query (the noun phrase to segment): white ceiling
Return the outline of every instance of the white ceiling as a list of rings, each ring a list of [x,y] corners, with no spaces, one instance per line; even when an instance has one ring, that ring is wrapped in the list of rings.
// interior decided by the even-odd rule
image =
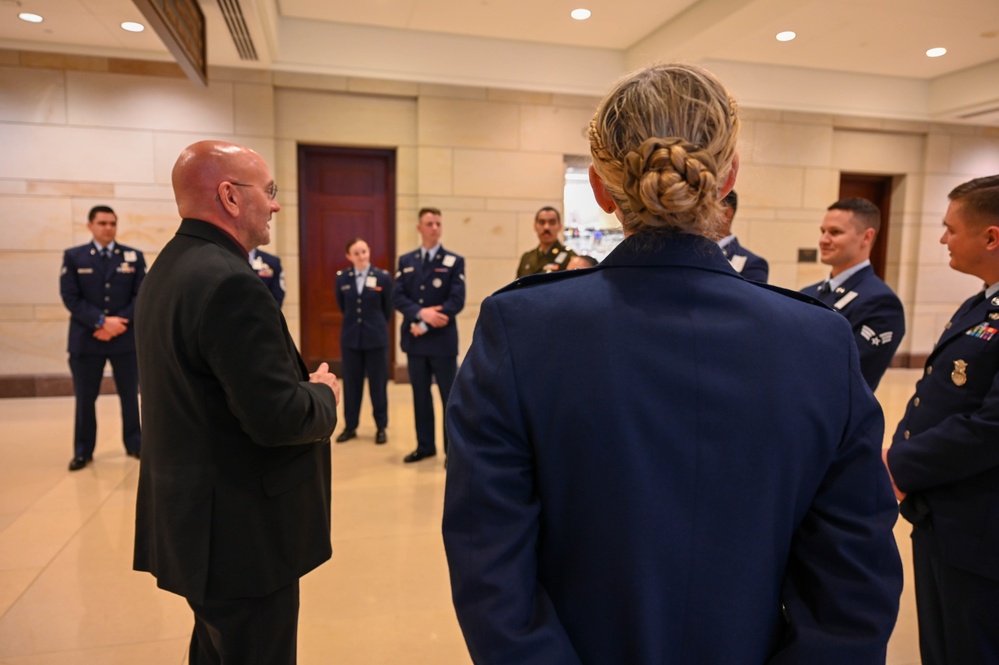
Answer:
[[[599,95],[618,75],[650,61],[681,59],[740,73],[737,87],[758,104],[812,110],[831,104],[833,112],[850,112],[852,95],[899,95],[896,111],[890,102],[870,98],[855,106],[859,114],[952,120],[971,115],[976,123],[999,125],[999,0],[645,0],[240,0],[260,61],[240,61],[215,0],[200,0],[208,21],[209,65],[348,75]],[[152,30],[133,35],[118,28],[123,20],[144,20],[130,0],[0,0],[0,48],[50,51],[167,60],[170,56]],[[579,5],[592,10],[592,17],[583,23],[569,18],[569,11]],[[29,24],[15,18],[21,10],[45,16],[42,24]],[[775,41],[775,33],[794,29],[799,38],[786,44]],[[923,55],[929,47],[946,46],[946,56],[932,59]]]

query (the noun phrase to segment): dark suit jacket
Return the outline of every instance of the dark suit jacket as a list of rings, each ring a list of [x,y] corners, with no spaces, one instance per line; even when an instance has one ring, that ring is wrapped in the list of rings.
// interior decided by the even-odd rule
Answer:
[[[108,354],[131,353],[135,351],[134,326],[130,323],[126,332],[106,342],[93,337],[102,316],[118,316],[133,321],[136,298],[146,273],[146,265],[142,251],[116,243],[111,257],[105,263],[93,242],[64,251],[60,280],[60,294],[65,305],[71,314],[68,341],[68,352],[73,353]]]
[[[354,267],[336,272],[335,294],[338,306],[343,314],[340,342],[342,348],[357,349],[371,349],[387,347],[389,343],[388,334],[388,321],[393,310],[392,297],[393,284],[390,273],[371,265],[368,274],[368,280],[375,279],[374,287],[365,285],[361,292],[357,292],[355,273]]]
[[[641,235],[628,238],[595,268],[523,278],[483,302],[472,344],[456,379],[446,413],[450,439],[443,530],[457,616],[474,662],[482,664],[804,664],[882,663],[898,607],[902,570],[892,530],[898,511],[881,457],[882,412],[859,372],[856,348],[844,319],[790,292],[740,279],[712,240],[678,233],[643,248]],[[554,371],[553,343],[559,354],[584,363],[581,372]]]
[[[902,505],[903,515],[924,527],[921,536],[933,539],[941,558],[949,565],[999,581],[999,334],[999,297],[986,300],[977,295],[965,302],[953,317],[926,361],[924,376],[920,380],[893,437],[887,461],[898,488],[909,494]]]
[[[801,292],[818,299],[846,317],[852,327],[859,352],[861,368],[866,381],[874,391],[888,367],[905,333],[905,319],[902,304],[895,294],[874,272],[872,267],[868,266],[853,275],[839,288],[832,292],[819,295],[818,290],[823,281],[804,288]]]
[[[464,259],[460,255],[447,251],[441,246],[433,260],[425,271],[422,265],[420,249],[400,256],[393,294],[394,307],[402,314],[400,342],[402,350],[408,354],[423,356],[456,356],[458,352],[458,337],[455,316],[464,308],[465,290]],[[450,318],[448,324],[441,328],[430,327],[425,334],[415,338],[409,331],[410,324],[417,320],[420,308],[443,305],[442,312]]]
[[[254,262],[254,269],[271,292],[280,307],[283,303],[285,295],[285,285],[281,261],[279,257],[257,249],[255,255],[259,258],[259,262]]]
[[[142,396],[143,444],[136,512],[134,569],[151,572],[161,587],[199,603],[208,598],[240,598],[266,595],[289,584],[330,557],[330,435],[336,423],[336,402],[328,385],[308,383],[308,373],[289,334],[278,305],[231,237],[207,222],[185,218],[174,238],[163,248],[142,289],[136,308],[137,352]]]
[[[764,283],[768,281],[769,269],[768,263],[764,258],[741,246],[737,238],[733,238],[723,249],[725,256],[734,266],[741,263],[741,269],[736,269],[744,278]]]

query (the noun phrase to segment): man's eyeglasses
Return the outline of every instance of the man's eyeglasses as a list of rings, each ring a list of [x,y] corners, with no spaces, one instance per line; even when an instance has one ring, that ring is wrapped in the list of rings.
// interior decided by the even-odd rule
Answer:
[[[264,190],[270,200],[275,200],[278,190],[276,183],[272,183],[266,186],[260,186]],[[249,184],[234,182],[229,183],[236,186],[249,187],[253,187],[258,185]]]

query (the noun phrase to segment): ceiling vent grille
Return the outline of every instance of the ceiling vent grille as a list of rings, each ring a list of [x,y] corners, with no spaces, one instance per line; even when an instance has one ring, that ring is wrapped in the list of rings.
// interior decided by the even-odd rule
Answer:
[[[220,8],[238,53],[242,60],[258,60],[258,56],[242,11],[239,0],[218,0]]]

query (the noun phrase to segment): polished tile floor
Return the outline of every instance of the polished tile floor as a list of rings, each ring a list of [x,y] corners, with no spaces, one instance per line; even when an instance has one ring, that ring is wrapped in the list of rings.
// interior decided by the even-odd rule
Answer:
[[[152,577],[130,570],[138,462],[123,455],[116,396],[102,396],[98,402],[99,441],[93,465],[69,474],[72,398],[0,399],[0,599],[0,665],[183,665],[191,627],[190,611],[183,599],[156,588]],[[333,559],[303,579],[299,660],[302,665],[466,664],[470,662],[451,607],[446,565],[439,529],[445,472],[440,458],[404,466],[400,459],[415,447],[409,386],[389,386],[391,407],[388,445],[374,446],[371,413],[363,413],[359,439],[333,447]],[[897,628],[889,649],[888,665],[917,665],[914,599],[907,584]],[[878,392],[891,432],[919,374],[918,370],[890,370]],[[895,529],[908,576],[911,570],[907,527],[904,522]]]

